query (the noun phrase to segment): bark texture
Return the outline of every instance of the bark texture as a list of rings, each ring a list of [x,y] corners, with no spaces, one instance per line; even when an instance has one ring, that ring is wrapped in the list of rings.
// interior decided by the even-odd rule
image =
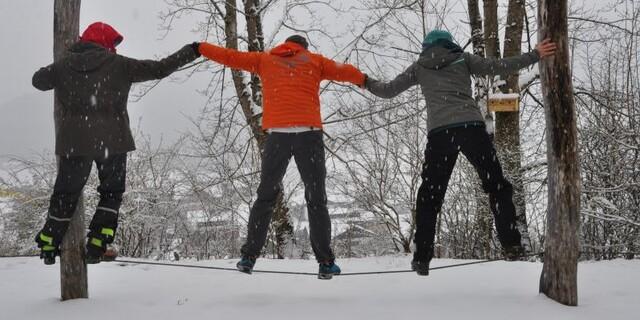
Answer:
[[[476,229],[478,234],[476,243],[474,245],[474,255],[478,258],[490,258],[493,228],[492,227],[492,217],[489,200],[481,185],[481,180],[475,174],[471,168],[470,172],[474,179],[474,195],[476,202],[476,216],[475,221]],[[472,38],[473,54],[485,57],[485,41],[483,32],[482,17],[480,13],[479,4],[478,0],[468,0],[468,6],[469,18]],[[486,100],[488,91],[486,78],[477,78],[475,82],[476,100],[480,106],[487,106],[481,102]],[[486,122],[494,122],[486,108],[480,108]]]
[[[538,9],[539,41],[549,38],[557,44],[557,54],[553,57],[540,62],[540,72],[544,99],[547,129],[548,187],[548,205],[544,263],[540,281],[540,291],[552,299],[569,306],[578,305],[577,286],[577,261],[579,253],[578,231],[580,218],[580,178],[577,139],[576,116],[569,56],[567,20],[567,0],[540,0]]]
[[[262,106],[262,86],[258,75],[250,75],[251,79],[249,86],[245,83],[243,72],[231,69],[234,84],[245,118],[252,131],[254,137],[261,152],[264,148],[264,144],[266,137],[261,125],[261,114],[254,114],[253,105]],[[285,246],[292,237],[293,227],[289,220],[288,209],[283,191],[279,192],[274,209],[272,224],[275,233],[275,244],[276,256],[280,259],[285,259]],[[264,51],[264,39],[260,11],[260,0],[243,0],[247,26],[248,46],[249,51]],[[227,48],[238,49],[237,5],[235,0],[225,0],[225,31]]]
[[[519,112],[496,112],[496,124],[495,141],[498,151],[502,154],[501,158],[505,171],[511,179],[514,191],[514,202],[516,209],[518,227],[522,235],[522,243],[530,249],[531,246],[526,215],[526,203],[523,179],[520,137]],[[510,0],[508,7],[507,25],[506,27],[504,45],[504,57],[517,56],[521,54],[522,38],[525,10],[525,0]],[[519,76],[516,74],[508,77],[506,86],[501,87],[502,92],[507,93],[520,93],[519,80]]]
[[[60,268],[61,274],[61,300],[66,300],[82,298],[88,298],[88,292],[87,269],[84,257],[85,251],[86,232],[84,214],[84,203],[83,196],[81,196],[69,227],[61,246]],[[62,58],[69,47],[76,42],[79,36],[79,23],[81,0],[55,0],[54,5],[54,61]],[[62,107],[57,98],[57,94],[54,90],[54,124],[57,131],[59,127],[60,113]]]
[[[497,0],[483,0],[484,18],[484,34],[486,54],[487,57],[497,57],[497,58],[501,56],[499,44],[498,26],[497,5]]]

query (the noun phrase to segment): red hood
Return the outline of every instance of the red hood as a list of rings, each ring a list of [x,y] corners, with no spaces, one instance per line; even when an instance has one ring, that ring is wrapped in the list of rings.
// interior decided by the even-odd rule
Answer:
[[[80,38],[81,41],[86,42],[90,42],[98,44],[106,49],[111,52],[116,52],[116,46],[124,39],[122,35],[117,32],[114,28],[109,25],[105,23],[100,22],[96,22],[90,25],[89,25]]]
[[[274,48],[270,51],[270,54],[282,57],[285,57],[292,56],[302,51],[306,51],[306,49],[302,46],[296,43],[292,42],[286,42]]]

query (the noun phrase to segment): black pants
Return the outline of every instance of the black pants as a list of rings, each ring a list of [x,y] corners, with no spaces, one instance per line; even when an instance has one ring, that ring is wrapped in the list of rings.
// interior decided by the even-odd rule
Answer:
[[[482,182],[483,190],[489,194],[491,210],[494,216],[499,239],[503,247],[507,246],[520,245],[521,237],[520,233],[516,227],[516,220],[515,207],[512,200],[513,192],[512,186],[505,178],[494,147],[483,125],[456,127],[429,134],[425,155],[422,174],[422,183],[418,191],[416,214],[416,230],[415,237],[416,251],[414,255],[414,260],[423,261],[429,261],[433,256],[434,241],[437,217],[441,209],[450,177],[460,151],[463,153],[476,170]]]
[[[251,208],[248,226],[247,242],[240,248],[243,256],[258,257],[265,243],[277,195],[281,189],[282,180],[285,174],[290,159],[293,155],[305,187],[305,197],[307,204],[311,245],[317,260],[321,262],[334,261],[334,255],[330,247],[331,233],[331,225],[327,207],[327,199],[325,187],[326,172],[323,136],[322,131],[311,131],[299,133],[272,133],[268,135],[265,145],[261,168],[261,178],[257,193],[257,199]]]
[[[90,224],[88,236],[100,239],[105,244],[112,243],[117,225],[118,213],[122,200],[122,196],[125,190],[126,167],[127,153],[112,155],[107,158],[77,157],[59,157],[58,171],[53,193],[51,197],[46,223],[40,233],[53,239],[53,246],[59,246],[68,228],[71,219],[75,211],[78,200],[90,174],[93,162],[96,162],[100,184],[97,189],[100,195],[100,199],[96,211]],[[45,244],[36,239],[40,247]],[[112,230],[104,233],[104,228]]]

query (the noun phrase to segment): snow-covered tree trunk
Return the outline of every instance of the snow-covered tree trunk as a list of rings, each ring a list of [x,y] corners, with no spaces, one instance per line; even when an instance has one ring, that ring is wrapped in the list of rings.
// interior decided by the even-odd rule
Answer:
[[[84,203],[83,197],[81,196],[67,232],[61,246],[62,253],[60,258],[61,282],[61,297],[63,301],[73,299],[88,298],[87,269],[84,257],[85,240]],[[56,0],[54,4],[54,59],[57,60],[63,57],[67,49],[79,38],[79,23],[81,0]],[[62,107],[56,97],[54,101],[54,119],[56,131],[59,127],[60,113]]]
[[[293,237],[293,227],[290,221],[289,214],[289,210],[284,195],[284,191],[280,191],[274,209],[273,222],[272,224],[275,231],[275,242],[276,256],[280,259],[285,259],[285,248],[287,244]],[[245,9],[245,15],[247,24],[248,44],[249,51],[264,51],[265,47],[262,23],[262,19],[260,15],[261,0],[243,0]],[[251,79],[252,95],[253,102],[258,106],[262,106],[262,87],[260,79],[257,75],[253,74]],[[280,190],[285,190],[282,186]]]
[[[567,11],[567,0],[540,0],[538,10],[539,40],[549,38],[557,44],[557,54],[553,57],[540,62],[540,71],[545,108],[547,128],[548,190],[548,205],[544,263],[540,281],[540,292],[565,305],[576,306],[578,302],[577,291],[577,259],[579,255],[579,246],[578,235],[580,203],[580,185],[579,158],[577,140],[576,115],[569,55],[568,38]]]
[[[475,223],[477,232],[477,238],[474,247],[474,254],[478,254],[478,257],[488,258],[491,252],[492,228],[492,222],[489,199],[483,189],[480,178],[473,174],[474,180],[474,190],[476,205]],[[482,19],[479,8],[478,0],[468,0],[468,9],[472,40],[473,54],[485,57],[485,43],[483,33]],[[476,101],[480,107],[486,122],[488,122],[488,127],[492,126],[493,120],[486,107],[486,99],[488,94],[486,77],[480,78],[479,76],[475,81]]]
[[[512,182],[514,190],[514,202],[516,209],[518,228],[522,234],[522,242],[530,248],[530,238],[528,232],[526,214],[526,208],[522,175],[520,144],[519,112],[495,112],[495,142],[505,172]],[[504,43],[504,57],[512,56],[521,54],[521,42],[525,10],[523,0],[510,0],[509,3]],[[498,33],[497,0],[484,1],[486,53],[487,57],[501,57]],[[518,76],[508,77],[507,85],[502,87],[503,93],[514,92],[519,93]]]
[[[245,82],[245,78],[243,72],[239,70],[231,69],[231,72],[237,95],[244,114],[248,124],[251,128],[253,135],[261,150],[265,140],[265,135],[261,128],[260,121],[261,115],[254,113],[251,90],[250,89]],[[226,47],[233,49],[238,50],[238,39],[237,8],[235,0],[226,0],[225,5],[225,14],[224,19],[225,25]]]
[[[477,55],[484,56],[485,47],[484,44],[483,35],[482,18],[480,14],[479,5],[478,0],[468,0],[469,21],[471,32],[471,39],[473,47],[473,53]]]
[[[486,55],[488,57],[495,57],[497,58],[501,56],[500,51],[498,31],[497,0],[483,0],[484,24],[484,35]]]
[[[527,248],[531,248],[530,238],[528,232],[526,213],[526,206],[521,156],[519,112],[496,112],[496,129],[495,140],[497,148],[502,155],[502,161],[506,172],[511,177],[514,193],[514,202],[516,210],[518,228],[522,235],[522,242]],[[522,38],[525,9],[525,0],[509,0],[508,12],[504,43],[504,57],[516,56],[521,54]],[[519,93],[520,91],[518,74],[507,77],[507,86],[502,88],[502,93]]]
[[[266,136],[261,125],[261,114],[257,109],[261,107],[262,89],[260,81],[256,75],[252,75],[250,86],[246,83],[244,74],[237,70],[232,70],[232,76],[236,91],[245,117],[259,148],[262,153]],[[292,236],[293,228],[289,220],[288,209],[283,191],[279,191],[275,205],[272,223],[276,233],[276,254],[278,258],[284,259],[284,247]],[[259,10],[261,1],[255,0],[243,0],[245,7],[245,14],[247,22],[247,31],[249,47],[249,51],[264,51],[264,46],[262,26]],[[225,5],[225,25],[226,47],[238,50],[237,6],[236,0],[226,0]]]

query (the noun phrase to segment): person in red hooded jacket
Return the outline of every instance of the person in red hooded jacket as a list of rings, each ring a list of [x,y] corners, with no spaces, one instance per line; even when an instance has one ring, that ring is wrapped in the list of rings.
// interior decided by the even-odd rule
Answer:
[[[320,81],[331,80],[347,82],[362,86],[365,80],[365,75],[352,65],[338,63],[322,56],[308,51],[308,44],[305,38],[298,35],[290,37],[282,44],[267,52],[242,52],[205,43],[199,44],[199,50],[202,55],[212,60],[235,69],[243,70],[260,75],[263,88],[263,102],[262,127],[268,133],[263,152],[260,182],[257,192],[257,199],[251,208],[246,243],[241,247],[242,258],[237,265],[238,270],[250,274],[265,243],[268,229],[277,195],[281,188],[281,183],[291,157],[294,157],[305,187],[305,199],[307,203],[311,245],[319,265],[318,278],[323,279],[331,279],[334,274],[340,274],[340,269],[335,263],[335,257],[330,247],[331,227],[327,206],[325,183],[326,174],[319,92]]]
[[[63,58],[46,67],[42,68],[34,74],[32,81],[34,87],[43,91],[56,89],[55,97],[61,106],[55,116],[56,126],[55,152],[58,157],[58,172],[45,224],[35,238],[45,264],[53,264],[83,188],[89,176],[94,161],[96,164],[100,182],[98,189],[100,200],[90,225],[87,244],[87,263],[98,263],[109,244],[113,242],[117,226],[119,209],[125,189],[127,152],[136,150],[129,124],[127,106],[128,94],[133,83],[164,78],[199,56],[197,43],[187,45],[175,53],[159,61],[133,59],[116,54],[116,48],[125,38],[108,24],[97,22],[88,26],[77,43],[73,44]]]

